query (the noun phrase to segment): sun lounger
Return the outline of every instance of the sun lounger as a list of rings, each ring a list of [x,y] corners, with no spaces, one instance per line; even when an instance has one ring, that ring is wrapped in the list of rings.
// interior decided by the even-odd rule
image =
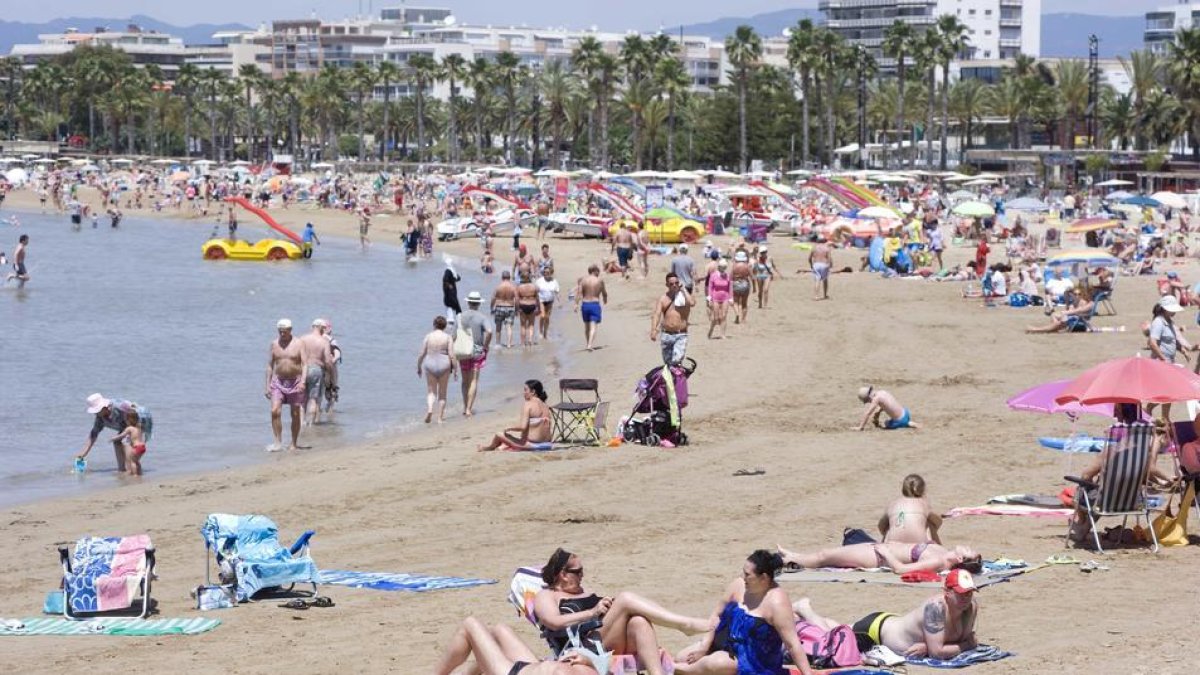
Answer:
[[[236,596],[239,601],[249,601],[261,590],[287,586],[289,591],[296,583],[312,584],[312,595],[316,597],[320,574],[316,564],[308,553],[309,540],[315,533],[310,530],[302,534],[290,548],[285,548],[279,543],[277,527],[271,519],[261,515],[211,514],[201,529],[207,551],[211,550],[214,556],[206,556],[206,578],[209,585],[213,584],[210,565],[214,557],[220,571],[220,581],[224,584],[236,583]]]
[[[144,618],[148,613],[155,562],[154,549],[147,534],[125,537],[86,537],[77,541],[73,554],[63,547],[58,550],[62,567],[64,596],[63,614],[66,619],[79,620],[82,614],[90,615],[127,609],[133,607],[140,592],[142,600],[139,617]]]

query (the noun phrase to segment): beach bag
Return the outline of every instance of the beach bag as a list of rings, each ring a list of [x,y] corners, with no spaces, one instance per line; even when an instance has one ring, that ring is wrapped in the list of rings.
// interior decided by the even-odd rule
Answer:
[[[222,585],[208,586],[201,585],[195,588],[196,608],[200,610],[208,610],[234,607],[237,604],[234,587]]]
[[[1151,526],[1161,546],[1169,547],[1184,546],[1189,544],[1186,528],[1187,517],[1195,495],[1195,481],[1189,481],[1189,485],[1183,496],[1176,513],[1172,515],[1170,502],[1163,513],[1158,516],[1152,521]]]
[[[843,532],[843,538],[842,545],[847,546],[864,543],[879,543],[872,536],[862,529],[856,528],[845,528]]]
[[[857,645],[857,640],[852,628],[848,625],[840,625],[829,631],[803,620],[796,623],[797,636],[813,668],[823,669],[862,665],[862,655]]]
[[[1030,297],[1023,293],[1014,293],[1009,295],[1009,305],[1012,307],[1027,307],[1030,303]]]
[[[453,351],[455,358],[460,360],[474,357],[475,353],[475,348],[473,336],[471,330],[463,324],[461,315],[456,328],[455,337],[453,343]]]

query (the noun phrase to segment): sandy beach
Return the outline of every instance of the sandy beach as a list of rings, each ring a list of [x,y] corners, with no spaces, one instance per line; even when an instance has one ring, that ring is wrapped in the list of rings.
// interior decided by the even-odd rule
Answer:
[[[1000,493],[1056,493],[1082,462],[1038,447],[1036,438],[1069,431],[1066,418],[1010,412],[1003,400],[1034,384],[1073,376],[1097,362],[1138,352],[1156,294],[1152,278],[1122,278],[1115,299],[1118,316],[1097,318],[1098,326],[1127,326],[1126,333],[1024,335],[1024,326],[1045,320],[1039,309],[988,308],[961,298],[959,284],[891,279],[860,273],[834,275],[829,302],[813,302],[805,252],[773,237],[772,254],[787,277],[774,285],[769,310],[750,309],[748,325],[730,325],[729,340],[706,340],[703,308],[695,311],[688,354],[699,362],[684,423],[693,445],[671,450],[628,445],[545,453],[476,453],[474,447],[516,417],[519,393],[481,401],[482,414],[468,422],[457,416],[444,426],[341,450],[275,457],[249,468],[160,480],[0,511],[0,617],[34,617],[61,577],[56,550],[81,536],[149,533],[157,548],[159,578],[153,588],[160,618],[198,616],[187,592],[204,581],[204,550],[198,529],[208,513],[264,513],[278,522],[285,542],[309,528],[317,531],[310,551],[322,568],[496,578],[498,585],[416,594],[324,587],[338,606],[295,613],[265,601],[207,614],[224,624],[203,636],[154,638],[27,638],[2,641],[8,672],[61,672],[78,667],[84,653],[91,673],[154,671],[273,673],[280,671],[427,673],[458,622],[468,614],[513,625],[541,653],[537,634],[505,601],[513,569],[543,562],[558,545],[580,554],[587,569],[585,586],[602,594],[636,591],[680,612],[706,615],[751,550],[782,545],[803,551],[837,543],[847,525],[870,530],[908,472],[923,474],[935,509],[977,505]],[[1083,574],[1074,566],[1052,566],[980,592],[979,640],[1017,653],[1015,658],[972,668],[972,672],[1189,672],[1192,647],[1188,620],[1200,571],[1198,547],[1119,550],[1107,556],[1064,548],[1065,520],[994,516],[951,519],[941,531],[945,542],[971,544],[989,558],[1005,556],[1037,563],[1056,553],[1101,560],[1112,569]],[[558,376],[600,377],[603,397],[613,402],[609,424],[628,411],[637,379],[659,362],[659,348],[647,339],[651,303],[661,292],[665,261],[657,258],[648,281],[608,278],[610,296],[595,353],[583,353],[578,316],[562,310],[554,318],[576,342],[573,373],[550,361],[529,376],[544,380],[554,402]],[[931,592],[894,586],[783,582],[793,599],[808,595],[824,613],[849,623],[872,611],[907,612]],[[888,389],[912,410],[920,431],[851,431],[861,413],[854,391],[867,382]],[[574,280],[608,249],[596,241],[549,238],[563,283]],[[293,228],[311,220],[321,235],[356,236],[356,224],[349,214],[293,209],[272,214]],[[383,241],[404,229],[404,217],[376,218],[371,236]],[[479,245],[472,239],[435,248],[477,259]],[[5,206],[37,209],[35,195],[16,190]],[[690,639],[660,629],[662,645],[675,652]],[[408,373],[411,356],[406,352],[382,367]],[[859,252],[837,251],[836,266],[858,265]],[[972,249],[956,248],[946,262],[964,262]],[[1099,433],[1107,423],[1095,417],[1079,426]],[[743,468],[763,468],[762,476],[733,476]]]

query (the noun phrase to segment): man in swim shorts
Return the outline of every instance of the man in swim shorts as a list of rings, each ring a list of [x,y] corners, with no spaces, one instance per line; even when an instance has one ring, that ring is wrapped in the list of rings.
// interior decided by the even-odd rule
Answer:
[[[5,283],[13,279],[18,280],[18,288],[23,288],[29,277],[25,263],[27,246],[29,242],[29,237],[26,233],[19,236],[18,246],[14,251],[13,262],[14,260],[14,272],[9,274],[5,279]]]
[[[580,311],[584,324],[587,351],[593,351],[596,331],[602,317],[602,303],[606,304],[608,300],[606,288],[603,280],[600,275],[600,267],[595,264],[588,267],[588,274],[580,279],[574,292],[576,310]]]
[[[652,323],[650,333],[650,341],[659,341],[661,335],[660,344],[664,365],[677,365],[685,358],[688,338],[688,321],[691,309],[695,304],[695,299],[685,290],[680,278],[672,271],[666,275],[666,293],[656,301],[652,315]]]
[[[332,367],[334,359],[330,341],[323,335],[328,323],[323,319],[313,319],[311,332],[298,340],[303,350],[306,363],[305,374],[305,409],[304,426],[318,423],[321,410],[321,400],[324,394],[325,383],[332,380]]]
[[[512,274],[508,269],[501,272],[501,281],[495,289],[490,302],[490,307],[496,329],[497,343],[511,349],[513,341],[513,326],[516,309],[517,287],[512,281]],[[503,339],[505,328],[507,328],[507,340]]]
[[[869,420],[876,426],[887,430],[906,428],[918,429],[918,425],[912,421],[910,411],[906,408],[900,405],[896,398],[888,392],[869,386],[864,386],[858,390],[858,398],[865,406],[862,422],[854,429],[860,431],[865,429]],[[884,412],[891,418],[882,424],[879,418]]]
[[[617,231],[613,237],[612,248],[616,250],[617,260],[622,272],[623,278],[628,278],[629,266],[633,255],[634,237],[633,233],[628,229],[627,222],[622,220]]]
[[[814,300],[828,300],[828,281],[832,262],[830,245],[826,242],[816,243],[810,253],[809,261],[814,277]]]
[[[496,330],[491,318],[479,311],[483,299],[479,291],[472,291],[467,296],[468,309],[457,316],[458,327],[471,332],[474,348],[472,356],[459,359],[460,372],[462,373],[462,391],[464,403],[464,415],[468,417],[472,416],[477,392],[479,374],[486,364],[490,343]]]
[[[292,322],[287,318],[277,321],[278,338],[271,342],[264,394],[271,403],[271,415],[274,443],[266,449],[270,452],[282,450],[282,407],[285,403],[290,407],[291,423],[291,441],[290,450],[298,450],[298,440],[302,419],[302,408],[305,402],[305,375],[307,368],[305,353],[299,340],[292,337]]]
[[[974,595],[977,587],[969,571],[955,568],[946,577],[942,594],[930,597],[921,605],[903,616],[882,612],[870,613],[852,625],[860,651],[865,653],[875,646],[882,645],[899,655],[907,657],[921,657],[928,656],[940,659],[949,659],[978,646],[975,634],[975,622],[979,607]],[[806,597],[793,604],[793,610],[803,620],[830,631],[840,623],[816,613]]]

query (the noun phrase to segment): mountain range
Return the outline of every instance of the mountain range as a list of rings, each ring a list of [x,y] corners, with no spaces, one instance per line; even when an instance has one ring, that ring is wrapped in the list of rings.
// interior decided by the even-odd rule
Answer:
[[[1099,38],[1102,58],[1124,55],[1142,47],[1143,16],[1106,16],[1077,13],[1048,13],[1043,15],[1041,56],[1050,56],[1086,58],[1088,36],[1093,33]],[[0,55],[7,55],[14,44],[36,43],[38,34],[62,32],[71,27],[87,33],[98,26],[120,31],[132,23],[142,28],[181,37],[187,45],[212,43],[211,34],[224,30],[249,30],[247,26],[235,23],[174,26],[141,14],[124,19],[71,17],[42,23],[26,23],[0,20]],[[797,8],[757,14],[753,16],[722,18],[707,22],[661,28],[668,34],[706,35],[720,40],[733,32],[738,25],[749,24],[762,36],[779,36],[784,29],[794,25],[803,18],[821,20],[821,12],[810,8]]]

